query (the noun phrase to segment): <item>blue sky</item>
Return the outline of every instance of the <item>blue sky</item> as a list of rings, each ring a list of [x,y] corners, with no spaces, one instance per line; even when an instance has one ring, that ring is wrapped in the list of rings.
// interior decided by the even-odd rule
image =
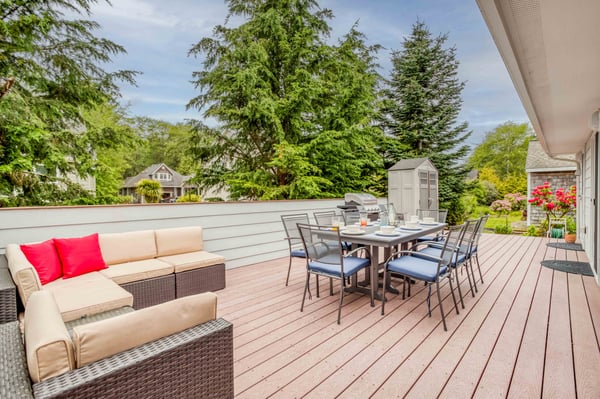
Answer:
[[[329,22],[332,29],[332,39],[337,40],[358,20],[358,29],[366,35],[369,44],[381,44],[384,48],[379,54],[380,74],[388,76],[391,50],[400,50],[403,39],[410,33],[412,25],[419,19],[426,24],[434,35],[444,33],[448,35],[447,46],[456,46],[459,63],[459,78],[466,82],[460,121],[467,121],[473,134],[468,143],[479,144],[486,133],[499,124],[509,120],[520,123],[528,120],[504,65],[474,0],[321,0],[318,4],[332,10],[335,18]],[[129,106],[130,114],[164,120],[175,123],[190,119],[203,119],[201,113],[195,110],[186,111],[185,106],[189,100],[199,94],[190,82],[192,73],[202,69],[202,60],[187,56],[188,50],[203,37],[210,36],[214,26],[225,22],[228,10],[223,0],[112,0],[112,7],[104,3],[94,5],[92,19],[103,25],[98,34],[126,47],[127,54],[117,56],[107,69],[134,69],[144,73],[137,78],[137,87],[122,85],[122,103]]]

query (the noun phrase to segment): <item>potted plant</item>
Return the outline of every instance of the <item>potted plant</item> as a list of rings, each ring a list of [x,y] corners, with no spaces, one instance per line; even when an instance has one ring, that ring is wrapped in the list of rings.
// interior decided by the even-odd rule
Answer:
[[[568,217],[566,220],[566,227],[565,242],[570,243],[574,243],[576,240],[576,230],[577,228],[575,219],[572,217]]]

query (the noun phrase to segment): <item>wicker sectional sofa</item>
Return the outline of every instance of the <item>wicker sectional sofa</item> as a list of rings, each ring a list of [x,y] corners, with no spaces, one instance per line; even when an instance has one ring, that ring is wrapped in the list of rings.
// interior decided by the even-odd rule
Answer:
[[[216,317],[216,294],[212,293],[225,287],[224,257],[204,251],[201,226],[186,227],[97,235],[96,246],[100,249],[105,268],[72,277],[43,282],[19,244],[7,244],[5,257],[7,269],[0,268],[0,398],[121,398],[125,397],[214,398],[233,398],[233,343],[232,326],[228,321]],[[17,308],[21,315],[17,321]]]
[[[109,312],[94,316],[98,320],[69,326],[64,321],[50,291],[37,291],[30,296],[30,304],[25,311],[24,335],[16,322],[0,324],[0,397],[5,398],[173,398],[233,398],[233,346],[232,325],[225,320],[216,318],[216,295],[212,293],[199,294],[178,299],[136,311],[132,309],[116,314]]]
[[[98,240],[103,259],[108,268],[83,274],[72,278],[64,279],[60,278],[42,285],[36,270],[23,253],[20,246],[16,244],[9,244],[6,248],[6,255],[9,271],[17,289],[21,304],[26,308],[30,295],[39,290],[47,290],[52,292],[65,322],[127,306],[140,309],[189,295],[210,291],[216,291],[225,288],[225,266],[224,257],[204,251],[201,226],[186,227],[104,234],[98,234]]]

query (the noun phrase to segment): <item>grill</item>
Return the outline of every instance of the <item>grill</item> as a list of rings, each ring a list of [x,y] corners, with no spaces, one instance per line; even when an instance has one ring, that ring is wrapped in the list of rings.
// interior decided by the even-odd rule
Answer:
[[[369,220],[375,220],[378,218],[380,210],[376,197],[370,194],[366,193],[347,193],[344,197],[345,205],[338,205],[338,208],[349,211],[367,211]]]

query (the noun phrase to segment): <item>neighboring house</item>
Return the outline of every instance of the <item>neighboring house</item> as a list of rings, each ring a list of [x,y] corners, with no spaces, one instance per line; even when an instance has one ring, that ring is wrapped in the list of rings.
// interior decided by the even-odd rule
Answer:
[[[597,283],[600,284],[600,212],[598,202],[600,194],[600,35],[598,31],[598,19],[600,15],[600,0],[580,0],[573,2],[537,0],[476,0],[490,32],[506,66],[517,92],[544,151],[555,157],[575,153],[579,172],[577,176],[578,199],[577,214],[577,235],[591,264]],[[598,343],[591,337],[595,348]]]
[[[528,201],[531,197],[531,193],[534,188],[546,182],[550,183],[553,189],[559,188],[563,188],[567,189],[576,184],[576,177],[577,165],[574,155],[563,155],[557,158],[550,157],[543,149],[540,142],[536,140],[532,140],[529,144],[526,162]],[[545,213],[538,207],[528,203],[527,208],[527,225],[536,224],[545,219]]]
[[[135,176],[126,178],[124,183],[120,191],[120,195],[130,195],[138,198],[136,191],[136,187],[139,182],[144,179],[156,180],[161,183],[162,193],[162,197],[161,202],[169,202],[174,201],[179,197],[189,192],[197,193],[197,186],[188,182],[194,176],[185,176],[180,174],[163,163],[151,165]]]

